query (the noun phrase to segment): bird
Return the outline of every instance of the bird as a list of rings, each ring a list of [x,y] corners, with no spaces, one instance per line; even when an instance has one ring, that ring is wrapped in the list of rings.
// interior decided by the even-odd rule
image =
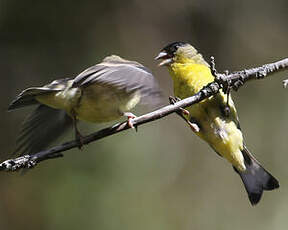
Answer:
[[[103,59],[102,62],[86,69],[75,77],[58,79],[41,87],[33,87],[23,90],[8,107],[9,111],[32,105],[37,105],[36,109],[24,120],[17,139],[14,154],[20,155],[31,154],[43,150],[47,147],[69,128],[74,126],[75,138],[79,143],[79,149],[83,144],[83,137],[77,127],[77,121],[82,121],[96,123],[110,122],[119,119],[124,116],[128,118],[127,123],[133,129],[132,119],[136,117],[131,111],[138,103],[153,105],[159,105],[162,99],[162,93],[159,87],[158,83],[150,70],[141,64],[135,61],[130,61],[116,55],[110,55]]]
[[[233,101],[231,95],[227,96],[221,89],[219,93],[187,108],[182,110],[181,116],[185,119],[195,134],[208,143],[217,154],[226,159],[232,164],[234,170],[238,173],[241,178],[248,195],[251,204],[256,205],[260,200],[264,190],[273,190],[279,187],[279,182],[268,171],[267,172],[249,151],[245,144],[236,109]],[[161,60],[158,66],[166,66],[172,78],[174,87],[174,95],[178,100],[186,98],[195,94],[208,84],[214,81],[214,77],[211,72],[209,64],[204,59],[202,55],[190,44],[186,42],[174,42],[165,46],[155,58],[157,60]]]

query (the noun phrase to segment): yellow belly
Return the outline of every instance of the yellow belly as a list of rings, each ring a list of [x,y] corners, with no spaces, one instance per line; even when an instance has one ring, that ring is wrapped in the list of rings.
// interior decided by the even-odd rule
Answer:
[[[237,115],[233,113],[228,117],[223,116],[220,106],[225,106],[227,96],[220,92],[220,93],[201,102],[187,108],[190,114],[187,118],[193,122],[193,119],[200,127],[200,132],[195,133],[201,138],[207,142],[218,154],[224,157],[238,169],[241,171],[245,170],[245,166],[243,156],[241,152],[243,148],[243,137],[241,132],[237,127],[235,120],[237,120]],[[209,68],[207,66],[196,64],[176,64],[171,67],[170,72],[174,82],[174,95],[182,99],[193,95],[201,90],[206,85],[214,80]],[[234,106],[231,98],[231,102],[230,106]]]
[[[241,171],[245,170],[245,166],[243,156],[241,150],[243,150],[243,138],[242,133],[237,127],[236,123],[232,120],[221,115],[219,108],[214,102],[216,98],[210,98],[209,100],[205,101],[196,107],[192,106],[188,109],[190,115],[189,119],[193,118],[200,126],[200,132],[196,133],[199,137],[206,141],[217,153],[225,158],[237,168]]]

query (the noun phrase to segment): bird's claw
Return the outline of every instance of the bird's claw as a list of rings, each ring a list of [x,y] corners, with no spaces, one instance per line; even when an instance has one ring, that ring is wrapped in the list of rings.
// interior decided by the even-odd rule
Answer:
[[[178,115],[184,119],[192,130],[192,131],[197,133],[197,132],[201,131],[200,130],[199,126],[195,123],[188,120],[184,115],[188,116],[190,115],[189,111],[180,107],[179,109],[180,110],[176,112]],[[171,104],[175,104],[177,102],[181,100],[181,99],[177,97],[169,96],[169,100]]]
[[[194,132],[198,133],[200,130],[199,126],[195,123],[193,123],[189,121],[187,121],[187,122],[192,130]]]
[[[128,112],[124,113],[124,116],[128,117],[127,118],[127,124],[130,128],[135,129],[136,133],[137,131],[137,126],[134,126],[133,123],[133,118],[134,120],[137,116],[132,113]]]
[[[183,115],[187,115],[188,116],[190,114],[188,110],[181,108],[180,107],[180,111],[181,111]]]
[[[174,104],[179,101],[181,100],[181,99],[177,97],[169,96],[169,98],[170,104]],[[187,115],[188,116],[190,114],[188,110],[185,109],[180,107],[179,109],[180,111],[183,115]]]
[[[127,123],[130,128],[135,129],[135,125],[134,127],[132,120],[136,117],[128,117]]]
[[[179,101],[182,100],[178,97],[169,96],[169,98],[170,104],[174,104]]]

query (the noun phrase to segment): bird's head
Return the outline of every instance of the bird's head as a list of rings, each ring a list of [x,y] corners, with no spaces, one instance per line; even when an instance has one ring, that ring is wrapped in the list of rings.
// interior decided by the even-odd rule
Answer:
[[[163,48],[155,59],[156,60],[162,60],[159,64],[159,66],[169,66],[174,63],[184,63],[182,64],[189,62],[208,65],[203,58],[193,46],[188,43],[184,42],[173,42]]]

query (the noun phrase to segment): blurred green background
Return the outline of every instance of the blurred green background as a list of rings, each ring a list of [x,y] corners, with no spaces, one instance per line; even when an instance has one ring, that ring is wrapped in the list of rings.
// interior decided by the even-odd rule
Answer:
[[[84,147],[83,152],[77,149],[66,152],[64,158],[44,162],[24,175],[0,173],[0,229],[14,230],[23,229],[63,229],[144,230],[239,229],[287,229],[288,221],[287,139],[288,123],[288,91],[282,88],[281,80],[288,76],[288,71],[264,80],[249,83],[238,92],[233,93],[248,146],[267,169],[280,180],[280,190],[265,193],[259,205],[251,207],[242,183],[229,164],[215,154],[209,146],[196,137],[180,118],[174,115],[140,127],[138,133],[131,130],[104,139]],[[102,60],[105,56],[113,53],[142,63],[151,69],[161,84],[167,96],[172,94],[172,83],[166,68],[159,68],[153,59],[164,45],[173,41],[188,41],[197,47],[207,59],[214,54],[218,70],[239,70],[286,58],[288,53],[287,0],[264,1],[260,0],[248,1],[224,0],[220,1],[200,0],[156,0],[152,1],[134,0],[127,1],[107,0],[61,0],[39,1],[0,0],[0,66],[1,72],[0,123],[1,159],[5,159],[12,150],[21,122],[32,108],[24,109],[8,113],[6,109],[11,100],[24,88],[42,85],[56,78],[74,76],[86,68]],[[103,126],[84,124],[81,128],[85,134],[94,131]],[[73,139],[71,133],[65,140]]]

